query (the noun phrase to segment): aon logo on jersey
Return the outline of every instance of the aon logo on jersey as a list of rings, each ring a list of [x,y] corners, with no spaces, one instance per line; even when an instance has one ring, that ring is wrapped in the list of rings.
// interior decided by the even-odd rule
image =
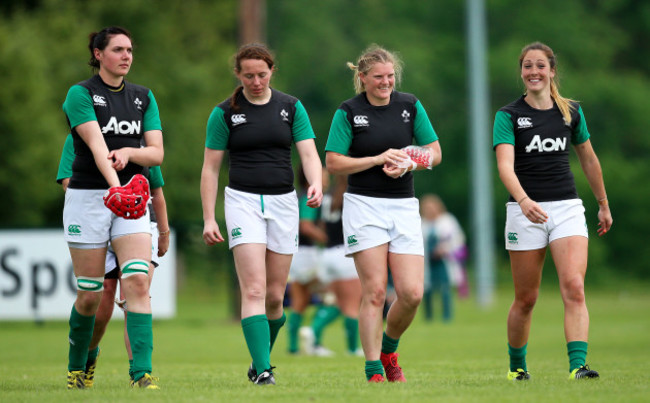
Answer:
[[[117,134],[125,134],[127,135],[140,134],[141,130],[141,121],[132,121],[130,122],[126,121],[122,121],[118,122],[116,117],[111,117],[109,121],[106,126],[102,127],[102,133],[105,134],[111,131]]]
[[[542,152],[547,152],[564,151],[566,148],[567,138],[546,138],[542,140],[539,135],[535,135],[530,143],[526,148],[526,152],[529,153],[533,151]]]

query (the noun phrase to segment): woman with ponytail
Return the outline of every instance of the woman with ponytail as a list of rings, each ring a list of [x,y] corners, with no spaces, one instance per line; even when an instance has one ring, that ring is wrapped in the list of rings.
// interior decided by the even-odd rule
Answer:
[[[322,166],[314,141],[315,137],[306,110],[298,99],[270,87],[270,81],[275,69],[274,58],[264,45],[251,44],[241,47],[235,56],[234,72],[241,84],[230,97],[215,107],[208,120],[204,157],[201,179],[201,195],[204,221],[203,238],[207,246],[225,241],[215,218],[219,173],[226,148],[229,152],[229,182],[225,189],[225,215],[229,245],[233,254],[241,291],[241,323],[246,342],[253,361],[248,371],[248,379],[258,385],[276,384],[270,363],[270,353],[279,331],[287,319],[283,310],[283,300],[292,257],[298,248],[299,211],[291,159],[292,144],[295,143],[307,181],[307,207],[319,208],[322,198]]]
[[[507,377],[511,380],[522,381],[531,378],[525,361],[533,309],[538,295],[546,252],[549,247],[558,274],[564,307],[564,326],[569,362],[570,379],[598,378],[600,374],[586,365],[589,317],[585,301],[584,282],[587,267],[588,233],[582,200],[578,196],[569,161],[569,143],[573,146],[598,204],[599,236],[606,235],[613,223],[599,161],[592,147],[583,111],[577,102],[560,96],[557,81],[557,60],[551,48],[538,41],[523,48],[519,60],[520,73],[525,87],[525,94],[496,113],[493,131],[493,144],[496,154],[499,176],[510,195],[506,208],[505,243],[510,256],[515,295],[507,320],[507,332],[510,367]]]
[[[356,64],[347,63],[353,71],[356,96],[343,102],[334,114],[326,147],[326,165],[331,174],[348,175],[348,187],[343,197],[342,218],[346,255],[353,258],[362,288],[362,296],[359,317],[359,333],[365,357],[365,374],[368,383],[406,382],[396,351],[401,337],[413,320],[423,295],[424,267],[424,250],[418,199],[414,197],[413,170],[431,168],[441,163],[441,148],[436,134],[422,104],[414,95],[396,91],[394,86],[399,82],[402,64],[396,55],[374,44],[361,54]],[[385,301],[389,266],[397,297],[387,313],[385,332],[382,315]],[[426,166],[416,163],[405,150],[415,142],[429,158]]]

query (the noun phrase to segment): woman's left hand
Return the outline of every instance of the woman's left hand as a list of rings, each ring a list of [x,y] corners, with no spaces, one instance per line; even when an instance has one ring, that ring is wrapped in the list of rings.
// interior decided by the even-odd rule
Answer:
[[[393,164],[384,164],[383,169],[384,173],[388,176],[392,178],[398,178],[402,176],[408,171],[408,168],[403,168]]]
[[[599,227],[597,231],[600,237],[609,232],[613,223],[613,219],[608,205],[600,206],[598,214]]]
[[[159,235],[158,240],[158,251],[157,253],[158,257],[162,257],[167,253],[169,246],[170,240],[169,233],[165,234],[167,235]]]
[[[128,163],[130,156],[130,152],[128,147],[110,151],[107,158],[111,161],[113,167],[116,171],[120,171],[124,169]]]
[[[312,208],[316,208],[320,207],[323,198],[322,187],[314,185],[312,185],[308,188],[307,195],[308,199],[306,205]]]

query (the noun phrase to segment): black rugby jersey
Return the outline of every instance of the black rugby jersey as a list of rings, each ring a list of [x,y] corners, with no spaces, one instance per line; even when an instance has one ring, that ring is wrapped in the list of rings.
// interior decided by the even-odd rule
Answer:
[[[291,161],[291,143],[315,138],[307,113],[298,99],[282,92],[272,89],[272,96],[268,103],[260,105],[250,103],[240,91],[237,96],[238,111],[234,112],[230,107],[230,99],[225,100],[212,111],[207,124],[206,147],[211,149],[222,150],[228,149],[230,165],[228,186],[236,190],[257,194],[275,195],[288,193],[294,190],[294,176]]]
[[[344,239],[342,221],[342,212],[340,209],[336,210],[332,210],[332,195],[329,193],[323,196],[321,207],[321,218],[325,224],[325,228],[328,239],[326,247],[330,248],[344,244]]]
[[[161,130],[158,108],[152,93],[148,88],[124,81],[124,87],[119,90],[104,83],[99,76],[96,75],[71,87],[64,103],[63,108],[70,126],[73,139],[75,155],[69,187],[85,189],[102,189],[110,187],[97,167],[90,149],[76,131],[78,125],[93,120],[97,121],[109,150],[113,150],[125,147],[140,148],[144,133],[151,130]],[[123,170],[117,172],[121,185],[126,184],[136,174],[144,172],[144,168],[130,161]]]
[[[514,145],[514,171],[527,195],[535,201],[558,201],[578,198],[574,178],[570,169],[569,156],[569,144],[577,145],[587,141],[589,137],[585,119],[579,104],[571,103],[571,123],[567,124],[556,103],[549,110],[538,110],[529,105],[522,97],[498,110],[495,119],[493,133],[493,147],[505,143]],[[516,200],[510,196],[510,201]]]
[[[364,92],[342,103],[334,116],[325,150],[357,158],[379,155],[390,148],[399,149],[413,144],[414,138],[417,145],[425,145],[439,140],[422,105],[414,95],[393,91],[388,106],[375,106],[369,103]],[[413,176],[410,172],[400,178],[392,178],[384,173],[381,166],[375,166],[369,169],[349,175],[347,192],[366,196],[388,198],[408,198],[414,196]]]

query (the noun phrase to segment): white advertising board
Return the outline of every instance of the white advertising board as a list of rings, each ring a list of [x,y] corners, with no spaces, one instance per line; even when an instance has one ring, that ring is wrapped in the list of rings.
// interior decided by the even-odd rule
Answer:
[[[76,283],[73,272],[70,254],[61,229],[46,229],[44,230],[8,230],[0,231],[0,320],[29,320],[68,319],[76,296]],[[176,311],[176,250],[175,235],[173,230],[170,235],[170,244],[169,251],[160,261],[160,265],[155,272],[150,291],[152,299],[152,310],[154,319],[174,318]],[[123,318],[122,310],[116,308],[113,313],[113,318]]]

